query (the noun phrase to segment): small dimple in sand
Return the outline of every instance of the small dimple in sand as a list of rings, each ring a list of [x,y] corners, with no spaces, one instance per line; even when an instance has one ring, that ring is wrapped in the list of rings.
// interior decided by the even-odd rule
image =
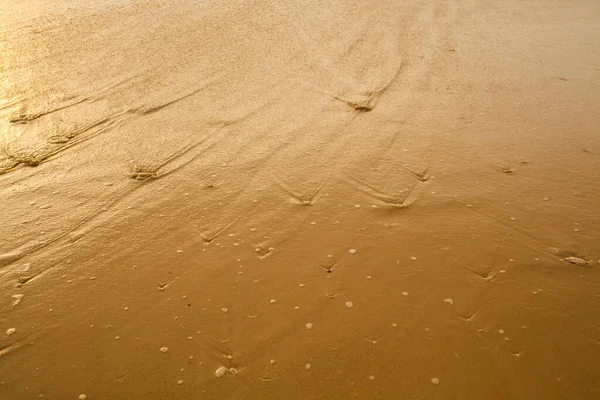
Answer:
[[[22,300],[24,296],[23,294],[14,294],[16,295],[12,295],[12,297],[14,300],[12,304],[12,306],[16,306],[19,305]]]
[[[218,368],[217,368],[215,372],[215,376],[218,378],[220,378],[224,376],[228,371],[226,367],[222,366]]]

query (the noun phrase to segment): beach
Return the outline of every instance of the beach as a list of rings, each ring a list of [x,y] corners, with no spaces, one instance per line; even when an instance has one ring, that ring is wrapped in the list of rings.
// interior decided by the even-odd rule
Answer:
[[[590,0],[568,2],[464,0],[377,1],[255,1],[127,0],[28,2],[5,0],[0,6],[0,399],[600,399],[600,3]]]

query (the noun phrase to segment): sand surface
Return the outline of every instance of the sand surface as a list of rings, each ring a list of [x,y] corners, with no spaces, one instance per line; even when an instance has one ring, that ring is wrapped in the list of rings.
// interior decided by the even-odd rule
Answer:
[[[600,399],[600,2],[593,0],[554,1],[530,0],[298,1],[2,0],[0,8],[0,399],[525,399]]]

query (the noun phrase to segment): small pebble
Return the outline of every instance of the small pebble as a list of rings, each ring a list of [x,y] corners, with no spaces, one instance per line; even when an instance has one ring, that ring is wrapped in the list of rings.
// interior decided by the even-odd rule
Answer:
[[[576,257],[566,257],[565,260],[570,263],[580,266],[584,266],[588,264],[588,261],[584,259]]]
[[[311,323],[307,323],[306,326],[307,329],[311,330],[313,328],[313,324]]]
[[[432,384],[438,385],[440,382],[440,380],[439,379],[434,377],[434,378],[431,379]]]
[[[311,368],[311,364],[309,363],[308,362],[305,366],[306,370],[309,370]]]
[[[168,347],[162,347],[161,346],[160,351],[164,353],[168,352]]]
[[[224,376],[228,371],[224,366],[220,366],[222,367],[217,368],[215,372],[215,376],[218,378],[220,378]]]
[[[403,297],[404,296],[408,296],[408,292],[402,292]]]
[[[351,254],[356,254],[357,250],[356,252],[356,249],[350,249],[349,252]]]
[[[177,383],[179,385],[181,385],[185,382],[183,380],[179,380]]]
[[[80,394],[78,398],[80,399],[78,400],[85,400],[87,399],[87,395],[85,394]]]
[[[453,300],[449,298],[445,299],[444,298],[444,302],[452,305],[453,304]]]
[[[6,334],[9,336],[15,333],[16,331],[16,329],[14,328],[9,328],[8,330],[7,328]]]
[[[499,329],[498,333],[500,334],[504,334],[505,333],[503,329]]]
[[[346,307],[349,308],[353,308],[353,302],[349,301],[348,301],[346,302],[345,303]]]
[[[278,301],[275,299],[271,299],[270,302],[272,304],[274,304]]]
[[[227,308],[223,308],[220,310],[224,313],[227,313],[228,311],[228,309]]]

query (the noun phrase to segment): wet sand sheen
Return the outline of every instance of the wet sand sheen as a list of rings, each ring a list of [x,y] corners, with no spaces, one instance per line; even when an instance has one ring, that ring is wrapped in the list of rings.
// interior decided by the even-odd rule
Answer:
[[[210,2],[103,1],[92,4],[83,0],[26,6],[10,1],[0,7],[0,232],[0,398],[30,399],[223,398],[395,399],[399,398],[588,399],[600,397],[600,250],[600,203],[598,127],[598,4],[585,0],[559,5],[542,2],[441,1],[309,2]]]

